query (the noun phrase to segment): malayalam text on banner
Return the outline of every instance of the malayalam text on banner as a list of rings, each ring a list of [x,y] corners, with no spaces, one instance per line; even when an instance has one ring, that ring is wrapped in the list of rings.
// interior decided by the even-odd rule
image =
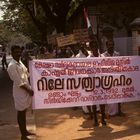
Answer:
[[[33,108],[36,109],[53,108],[57,108],[77,106],[91,105],[96,104],[103,104],[123,102],[127,102],[140,100],[140,88],[139,84],[140,76],[140,56],[118,56],[120,57],[90,58],[76,58],[54,59],[38,60],[34,60],[30,61],[30,68],[31,84],[34,91],[33,102]]]

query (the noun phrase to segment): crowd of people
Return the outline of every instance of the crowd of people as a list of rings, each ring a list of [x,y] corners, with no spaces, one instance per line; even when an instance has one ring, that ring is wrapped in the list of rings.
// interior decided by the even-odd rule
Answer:
[[[11,49],[12,61],[11,61],[8,66],[6,63],[7,70],[10,77],[13,82],[13,94],[15,106],[15,108],[17,111],[17,121],[20,129],[21,135],[21,140],[29,140],[28,136],[33,134],[29,132],[26,128],[26,113],[27,109],[31,106],[31,100],[34,93],[29,83],[28,76],[29,76],[28,69],[29,62],[32,58],[26,49],[26,48],[15,45],[11,47]],[[107,47],[105,52],[101,54],[99,50],[97,42],[93,40],[89,43],[88,47],[85,43],[70,45],[70,46],[66,48],[53,50],[54,49],[49,49],[45,46],[41,46],[38,50],[36,54],[35,59],[41,59],[60,58],[83,58],[98,57],[119,56],[119,53],[114,50],[114,41],[109,39],[106,43],[106,47]],[[120,116],[124,115],[124,114],[121,109],[121,103],[117,103],[106,105],[104,104],[89,106],[83,106],[79,108],[82,109],[84,114],[88,114],[89,118],[94,120],[94,126],[99,126],[98,115],[97,113],[100,112],[101,114],[101,121],[102,125],[106,125],[106,112],[110,116],[120,115]],[[108,110],[107,111],[105,110],[106,106],[107,106]]]

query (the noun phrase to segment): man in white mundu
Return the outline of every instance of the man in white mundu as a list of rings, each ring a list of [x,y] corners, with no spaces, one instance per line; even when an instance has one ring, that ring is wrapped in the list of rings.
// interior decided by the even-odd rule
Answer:
[[[79,53],[74,57],[77,58],[84,58],[88,56],[89,55],[86,49],[85,48],[85,44],[80,44],[80,48]],[[89,111],[87,107],[88,106],[82,106],[82,109],[84,113],[89,113]]]
[[[101,115],[101,121],[102,125],[106,125],[105,114],[105,104],[101,104],[99,105],[94,105],[92,106],[93,114],[94,118],[93,116],[94,120],[94,126],[99,126],[98,117],[97,119],[98,114],[97,116],[97,110],[100,111]],[[100,57],[101,55],[99,51],[98,46],[96,41],[92,40],[90,43],[91,54],[88,54],[90,55],[86,58],[95,57]]]
[[[120,54],[120,53],[115,51],[114,48],[114,41],[112,40],[108,40],[106,43],[107,51],[105,51],[102,55],[101,53],[101,57],[108,57],[119,56]],[[114,104],[109,104],[108,107],[108,112],[109,116],[119,115],[123,115],[122,111],[121,110],[121,104],[119,103],[112,103]]]
[[[15,45],[14,44],[11,48],[11,53],[13,58],[9,64],[7,70],[10,77],[13,82],[13,95],[15,106],[16,111],[17,109],[17,121],[20,129],[21,135],[21,140],[29,140],[28,136],[30,135],[34,135],[34,134],[27,131],[26,124],[26,114],[27,110],[31,105],[32,97],[34,93],[33,90],[32,90],[28,80],[28,73],[27,69],[24,64],[20,61],[22,51],[20,47],[21,46]]]

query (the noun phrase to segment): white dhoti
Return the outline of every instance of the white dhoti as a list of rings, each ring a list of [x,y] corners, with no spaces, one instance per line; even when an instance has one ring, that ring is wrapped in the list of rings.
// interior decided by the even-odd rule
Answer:
[[[112,104],[108,104],[108,114],[111,116],[116,115],[118,112],[118,103],[114,103]]]

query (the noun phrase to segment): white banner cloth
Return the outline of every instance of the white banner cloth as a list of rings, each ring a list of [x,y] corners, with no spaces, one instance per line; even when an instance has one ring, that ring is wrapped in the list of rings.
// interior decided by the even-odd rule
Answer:
[[[137,101],[140,100],[140,56],[118,56],[120,57],[91,58],[74,58],[56,59],[34,60],[30,61],[29,65],[30,69],[30,78],[32,87],[34,91],[33,102],[33,109],[57,108],[77,106],[81,106],[97,104],[103,104],[123,102]]]

